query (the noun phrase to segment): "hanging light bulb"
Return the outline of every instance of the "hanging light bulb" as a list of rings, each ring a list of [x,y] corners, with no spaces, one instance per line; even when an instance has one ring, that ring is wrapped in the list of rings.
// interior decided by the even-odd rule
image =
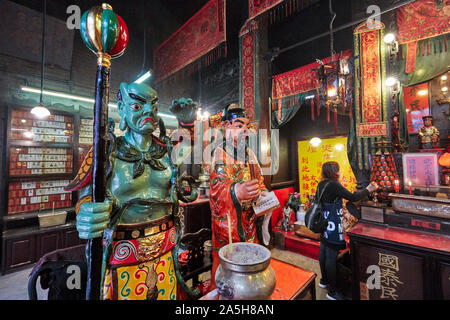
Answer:
[[[39,118],[44,118],[50,116],[50,113],[48,109],[41,105],[40,105],[33,107],[31,111],[32,114]]]
[[[41,84],[40,97],[40,101],[39,105],[32,108],[31,113],[39,118],[44,118],[49,116],[50,115],[50,111],[46,108],[43,105],[43,85],[44,75],[45,53],[45,38],[46,16],[46,0],[44,0],[43,17],[42,41],[42,47],[41,52],[42,50],[41,63]]]

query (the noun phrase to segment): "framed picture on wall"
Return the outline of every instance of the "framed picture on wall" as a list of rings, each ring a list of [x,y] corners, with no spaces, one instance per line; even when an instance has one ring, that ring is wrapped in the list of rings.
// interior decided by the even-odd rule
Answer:
[[[402,156],[403,163],[403,167],[404,185],[408,186],[410,181],[412,185],[424,185],[426,186],[439,185],[439,172],[438,157],[437,153],[404,153]]]
[[[419,129],[423,126],[423,122],[422,117],[425,116],[430,115],[429,98],[429,83],[428,82],[412,86],[404,87],[403,90],[404,103],[407,115],[407,123],[409,135],[410,134],[418,133]]]

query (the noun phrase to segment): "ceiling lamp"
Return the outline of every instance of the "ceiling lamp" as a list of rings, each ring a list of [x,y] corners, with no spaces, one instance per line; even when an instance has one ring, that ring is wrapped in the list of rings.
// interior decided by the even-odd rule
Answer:
[[[329,25],[330,37],[330,58],[329,62],[325,63],[318,59],[315,60],[321,65],[316,70],[320,86],[317,97],[323,96],[327,110],[326,114],[328,124],[330,121],[330,111],[333,111],[334,123],[334,132],[337,136],[338,130],[338,107],[341,107],[342,113],[345,114],[348,107],[347,101],[349,98],[349,94],[351,87],[351,81],[349,81],[350,71],[349,63],[348,59],[341,54],[336,54],[334,50],[334,45],[333,24],[336,14],[333,10],[332,1],[329,0],[329,8],[332,18]],[[318,98],[316,104],[320,107],[320,102]]]
[[[43,24],[42,33],[42,44],[41,53],[42,51],[41,58],[41,81],[40,100],[39,105],[33,108],[32,107],[31,113],[39,118],[44,118],[49,116],[50,114],[49,110],[43,106],[43,85],[44,75],[45,53],[45,38],[46,16],[46,0],[44,0],[43,17],[43,21],[42,26]]]
[[[39,105],[34,107],[33,107],[31,111],[32,114],[39,118],[45,118],[51,115],[48,109],[41,105]]]

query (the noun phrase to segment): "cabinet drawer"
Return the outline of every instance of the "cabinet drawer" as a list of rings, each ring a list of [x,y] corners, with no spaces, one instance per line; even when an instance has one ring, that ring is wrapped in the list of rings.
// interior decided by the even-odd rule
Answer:
[[[9,240],[6,241],[6,262],[5,269],[7,270],[19,267],[33,263],[36,261],[36,240],[34,236],[27,236],[23,237]]]
[[[75,229],[69,229],[71,230],[66,230],[64,234],[63,235],[63,247],[65,248],[69,247],[76,246],[85,242],[85,240],[79,238],[78,231]]]
[[[37,260],[39,260],[45,254],[61,248],[62,247],[61,240],[61,231],[57,231],[59,232],[53,232],[42,234],[38,237],[37,256]]]

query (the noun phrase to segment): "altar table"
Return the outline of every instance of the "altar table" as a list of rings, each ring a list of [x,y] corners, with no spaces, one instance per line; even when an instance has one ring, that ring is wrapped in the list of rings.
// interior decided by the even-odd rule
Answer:
[[[316,274],[312,272],[304,270],[296,266],[272,258],[270,263],[276,275],[276,287],[270,299],[273,300],[316,300],[315,291],[315,282]],[[201,300],[215,300],[220,299],[216,289],[199,299]]]

